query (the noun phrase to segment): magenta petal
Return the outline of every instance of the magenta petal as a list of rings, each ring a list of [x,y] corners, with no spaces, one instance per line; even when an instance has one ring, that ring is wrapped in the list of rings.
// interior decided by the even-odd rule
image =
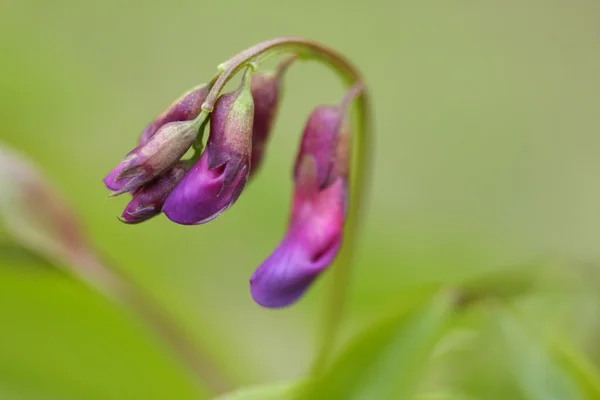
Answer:
[[[311,254],[310,249],[305,247],[302,243],[298,243],[295,238],[287,238],[275,251],[256,271],[250,279],[250,288],[252,296],[255,302],[264,307],[273,308],[280,308],[290,305],[299,299],[318,276],[323,271],[330,265],[339,250],[340,244],[339,237],[335,242],[331,243],[321,252]]]
[[[270,257],[259,267],[250,279],[250,288],[253,299],[263,307],[276,308],[288,306],[300,298],[310,285],[334,260],[340,247],[343,233],[344,213],[345,185],[342,180],[338,180],[329,187],[317,192],[312,197],[306,198],[304,188],[296,191],[295,196],[292,220],[288,233],[283,241]]]
[[[206,151],[171,193],[165,202],[162,212],[172,221],[184,225],[193,225],[205,223],[215,218],[232,205],[238,198],[246,182],[247,174],[247,166],[242,166],[230,184],[224,186],[225,180],[228,173],[227,165],[212,169],[208,169],[208,155]]]
[[[123,161],[108,174],[103,180],[104,184],[109,190],[113,191],[113,195],[118,195],[135,189],[147,181],[149,180],[142,169],[139,169],[128,176],[119,178],[119,177],[128,166],[128,161]]]
[[[117,180],[116,179],[123,169],[123,164],[121,163],[106,176],[103,180],[104,183],[107,188],[112,191],[117,191],[121,189],[123,185],[122,182],[117,182]]]

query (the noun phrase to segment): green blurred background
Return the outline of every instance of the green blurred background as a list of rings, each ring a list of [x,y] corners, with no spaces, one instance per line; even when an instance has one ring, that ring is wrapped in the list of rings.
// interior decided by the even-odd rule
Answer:
[[[207,226],[180,227],[161,217],[134,227],[116,221],[127,198],[108,199],[101,179],[134,145],[144,125],[190,87],[210,79],[219,63],[256,42],[279,36],[301,36],[319,41],[347,55],[362,71],[373,95],[375,117],[374,152],[368,207],[361,233],[344,330],[346,336],[401,300],[406,289],[422,283],[457,281],[481,272],[554,256],[590,261],[600,258],[599,112],[600,74],[600,2],[593,0],[392,1],[312,0],[289,2],[267,0],[218,2],[188,1],[150,1],[0,0],[0,140],[26,152],[69,198],[99,248],[165,304],[206,344],[218,353],[239,386],[302,377],[314,356],[328,274],[293,308],[275,311],[259,308],[250,297],[247,278],[282,238],[291,197],[291,159],[305,120],[313,105],[338,101],[342,93],[340,81],[316,63],[296,63],[286,78],[285,95],[263,170],[232,209]],[[6,262],[23,264],[23,268],[0,268],[0,398],[92,399],[193,398],[194,387],[171,358],[140,325],[96,293],[50,269],[33,274],[26,260]]]

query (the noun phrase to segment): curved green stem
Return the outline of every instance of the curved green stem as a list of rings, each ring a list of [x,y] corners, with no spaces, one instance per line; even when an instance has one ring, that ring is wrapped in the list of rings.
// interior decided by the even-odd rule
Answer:
[[[290,38],[279,38],[263,42],[249,48],[239,53],[229,60],[218,67],[223,71],[219,76],[202,106],[202,110],[211,113],[219,94],[227,82],[248,63],[258,58],[262,62],[269,54],[279,54],[287,52],[295,53],[301,58],[309,58],[324,62],[342,76],[346,84],[350,85],[362,80],[360,75],[356,69],[342,56],[336,52],[316,42],[300,38],[288,37]]]
[[[364,201],[365,187],[365,178],[370,157],[370,142],[371,116],[368,93],[362,84],[362,77],[350,62],[338,53],[316,42],[300,38],[289,37],[270,40],[246,49],[218,67],[222,71],[201,107],[206,117],[212,111],[219,94],[227,82],[249,62],[261,62],[273,55],[277,55],[288,52],[296,54],[300,58],[305,58],[321,62],[334,70],[343,80],[346,85],[360,88],[360,93],[356,98],[355,126],[352,143],[352,157],[349,211],[345,229],[345,240],[332,273],[332,286],[327,307],[325,311],[324,330],[317,357],[312,373],[319,374],[325,368],[334,346],[342,315],[350,278],[352,253],[359,227],[358,218]]]

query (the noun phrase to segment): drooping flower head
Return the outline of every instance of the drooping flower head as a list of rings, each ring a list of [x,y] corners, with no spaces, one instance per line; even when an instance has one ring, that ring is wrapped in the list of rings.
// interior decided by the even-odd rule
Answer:
[[[195,141],[201,128],[203,121],[198,118],[201,105],[210,86],[202,85],[188,92],[175,102],[143,131],[140,140],[140,145],[126,155],[123,161],[105,177],[104,182],[107,188],[113,191],[113,195],[117,195],[134,190],[158,177],[177,162],[187,151]]]
[[[251,293],[255,301],[265,307],[275,308],[287,306],[298,300],[314,280],[333,262],[341,245],[346,210],[348,155],[348,135],[344,129],[345,104],[341,106],[321,106],[316,108],[310,116],[304,131],[294,170],[294,193],[292,211],[287,233],[278,247],[256,271],[250,280]]]
[[[344,57],[318,43],[298,38],[279,38],[259,44],[241,52],[220,65],[210,84],[195,88],[184,94],[145,128],[140,137],[139,144],[103,181],[115,196],[130,191],[132,199],[123,212],[121,221],[131,224],[142,222],[162,213],[173,222],[184,225],[203,224],[217,217],[236,202],[250,178],[256,175],[264,161],[267,146],[280,101],[283,74],[295,58],[319,58],[334,68],[345,81],[353,81],[353,86],[338,106],[318,106],[311,114],[305,127],[294,167],[294,194],[287,232],[276,250],[263,262],[250,279],[251,294],[259,305],[273,308],[284,307],[298,300],[318,276],[332,264],[340,249],[348,205],[349,172],[351,141],[345,123],[349,104],[359,95],[358,109],[360,113],[356,143],[362,147],[364,131],[369,127],[368,99],[360,75]],[[282,53],[292,54],[270,74],[254,74],[264,61]],[[246,70],[238,90],[219,96],[225,85],[241,70]],[[210,135],[203,151],[200,135],[210,118]],[[356,165],[360,165],[365,158],[362,152],[357,152]],[[188,159],[181,159],[193,145],[194,154]],[[360,185],[355,185],[355,193],[360,192]],[[357,181],[361,182],[361,174],[356,174]]]
[[[215,218],[235,203],[246,184],[251,165],[252,131],[254,115],[254,104],[251,93],[249,71],[245,76],[240,87],[235,91],[221,96],[216,103],[211,120],[210,134],[206,148],[199,159],[168,197],[163,208],[165,215],[174,222],[186,225],[193,225],[205,223]]]

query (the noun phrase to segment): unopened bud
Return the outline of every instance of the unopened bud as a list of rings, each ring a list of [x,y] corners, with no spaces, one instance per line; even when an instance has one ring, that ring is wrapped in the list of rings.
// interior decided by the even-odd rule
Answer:
[[[134,190],[157,177],[181,159],[195,141],[203,121],[199,118],[189,121],[172,122],[162,126],[150,139],[147,143],[139,146],[127,155],[125,159],[104,179],[105,186],[113,191],[113,196]]]
[[[312,112],[304,131],[294,170],[294,192],[292,210],[287,233],[278,248],[263,262],[250,279],[250,290],[255,301],[262,306],[273,308],[288,306],[300,298],[313,282],[334,260],[341,246],[347,209],[348,193],[347,194],[351,138],[345,128],[346,109],[351,101],[361,90],[361,86],[352,88],[344,98],[340,106],[319,106]]]

